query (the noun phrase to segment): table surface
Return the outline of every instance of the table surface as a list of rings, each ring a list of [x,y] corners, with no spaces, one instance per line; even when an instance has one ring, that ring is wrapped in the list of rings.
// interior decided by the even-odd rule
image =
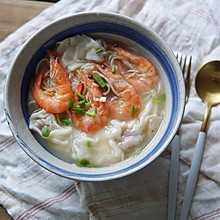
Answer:
[[[40,1],[32,0],[34,1],[24,0],[0,0],[0,6],[1,4],[0,11],[0,42],[6,37],[10,34],[12,33],[19,27],[37,15],[44,9],[52,5],[53,4],[52,2]]]
[[[44,9],[52,5],[56,0],[39,1],[17,0],[0,0],[0,6],[1,4],[0,11],[0,42],[22,25],[37,15]],[[0,205],[0,220],[12,220],[12,218],[8,215],[6,210]]]

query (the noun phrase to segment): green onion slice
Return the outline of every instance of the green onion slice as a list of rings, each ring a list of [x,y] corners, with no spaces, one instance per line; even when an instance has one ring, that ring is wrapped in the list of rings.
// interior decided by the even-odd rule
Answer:
[[[155,99],[153,97],[152,102],[157,104],[161,102],[159,101],[161,100]]]
[[[69,119],[61,118],[61,121],[67,126],[71,124],[71,121]]]
[[[140,154],[140,153],[143,151],[139,149],[139,151],[138,149],[135,153],[136,156]]]
[[[80,107],[84,107],[86,103],[85,100],[82,100],[78,102],[78,104]]]
[[[44,137],[48,137],[50,134],[50,130],[46,127],[44,127],[42,131],[42,136]]]
[[[92,112],[86,111],[85,113],[86,115],[91,117],[95,117],[96,114]]]
[[[69,98],[69,107],[73,107],[74,105],[74,103],[73,98]]]
[[[81,167],[86,167],[91,168],[92,167],[96,168],[101,167],[100,165],[92,164],[85,158],[82,159],[78,162],[75,163],[76,166]]]
[[[134,115],[135,115],[136,107],[134,104],[131,109],[131,114]]]
[[[84,97],[85,95],[87,90],[87,86],[85,85],[84,84],[84,88],[82,94]]]
[[[76,95],[79,99],[84,100],[85,100],[85,96],[79,93],[76,94]]]
[[[96,50],[96,54],[98,54],[102,52],[103,52],[103,48],[99,48],[101,49]]]
[[[161,96],[161,98],[164,102],[166,99],[166,94],[164,92]]]
[[[90,148],[91,148],[92,144],[92,142],[91,141],[87,141],[87,147]]]
[[[94,77],[94,79],[101,88],[103,88],[107,86],[103,79],[97,74],[95,74]]]
[[[77,113],[82,114],[84,113],[84,109],[76,107],[75,106],[72,110],[73,113]]]
[[[112,73],[115,73],[116,67],[114,63],[112,66]]]
[[[78,167],[83,167],[83,165],[78,162],[77,162],[74,164]]]
[[[75,163],[76,165],[76,166],[80,167],[84,167],[90,164],[90,162],[85,158],[81,159],[80,161]]]
[[[79,162],[84,165],[90,164],[90,162],[85,158],[84,158],[79,161]]]

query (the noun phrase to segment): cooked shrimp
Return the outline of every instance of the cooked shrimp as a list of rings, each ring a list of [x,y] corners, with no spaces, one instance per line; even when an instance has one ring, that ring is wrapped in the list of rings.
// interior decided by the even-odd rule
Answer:
[[[109,109],[106,102],[101,102],[100,99],[102,97],[102,93],[97,84],[90,80],[86,74],[82,71],[81,72],[84,77],[84,82],[79,82],[78,86],[74,93],[74,102],[75,104],[79,101],[77,97],[78,93],[82,94],[82,90],[83,92],[85,85],[87,88],[85,98],[87,103],[91,103],[89,104],[91,105],[83,107],[85,112],[83,114],[77,113],[73,113],[72,118],[73,122],[81,131],[90,132],[95,132],[102,128],[108,123],[109,117]],[[91,114],[85,114],[89,112]]]
[[[95,64],[96,68],[100,71],[106,76],[113,87],[116,93],[116,95],[110,98],[108,101],[109,106],[110,110],[110,116],[113,118],[126,121],[138,116],[138,115],[140,111],[141,103],[140,98],[133,86],[128,83],[121,75],[116,73],[112,73],[111,68],[106,64],[98,65],[100,64]],[[132,108],[135,108],[135,110],[132,114]]]
[[[44,89],[42,88],[44,71],[43,70],[39,71],[34,83],[33,91],[32,91],[34,98],[41,108],[45,109],[47,112],[52,113],[61,113],[69,109],[69,98],[73,98],[73,93],[72,88],[65,72],[58,60],[58,57],[51,55],[50,56],[50,68],[49,75],[52,85],[52,87]]]
[[[109,43],[108,47],[112,50],[116,52],[117,59],[122,61],[124,65],[126,65],[130,70],[123,71],[122,67],[120,62],[116,62],[117,68],[118,66],[118,71],[131,85],[135,87],[136,90],[139,94],[154,88],[158,80],[158,75],[156,70],[152,63],[143,57],[139,56],[136,55],[130,52],[125,50],[122,48],[117,44],[111,45]]]

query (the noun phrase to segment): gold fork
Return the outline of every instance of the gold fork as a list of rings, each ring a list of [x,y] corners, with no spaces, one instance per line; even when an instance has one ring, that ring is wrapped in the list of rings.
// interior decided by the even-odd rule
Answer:
[[[177,191],[178,179],[179,159],[179,154],[180,142],[179,137],[180,129],[178,129],[177,133],[173,140],[171,144],[171,157],[170,170],[169,177],[168,206],[168,220],[174,220],[175,218],[176,203]],[[189,98],[190,88],[190,76],[191,70],[192,56],[189,57],[185,56],[179,56],[178,53],[176,57],[179,63],[182,70],[183,75],[185,82],[186,95],[185,98],[185,104],[187,104]]]

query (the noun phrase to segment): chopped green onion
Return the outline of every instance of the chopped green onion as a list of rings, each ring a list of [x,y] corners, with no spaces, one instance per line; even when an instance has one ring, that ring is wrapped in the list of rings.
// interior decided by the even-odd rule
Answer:
[[[85,85],[84,84],[84,88],[82,94],[84,97],[85,95],[87,90],[87,86]]]
[[[138,149],[135,153],[136,156],[140,154],[140,153],[143,151],[139,149],[139,151]]]
[[[71,121],[69,119],[61,118],[61,121],[67,126],[71,124]]]
[[[91,141],[87,141],[87,147],[90,148],[91,148],[92,145]]]
[[[161,96],[161,98],[164,102],[166,99],[166,94],[164,92]]]
[[[97,107],[94,108],[94,113],[97,114]]]
[[[78,104],[80,107],[84,107],[86,103],[85,104],[85,100],[82,100],[78,102]]]
[[[83,167],[83,165],[79,162],[77,162],[74,164],[78,167]]]
[[[157,104],[160,103],[160,100],[159,100],[155,98],[154,99],[153,97],[152,102]]]
[[[90,162],[85,158],[82,159],[78,162],[74,164],[78,165],[76,166],[83,167],[90,164]]]
[[[86,165],[90,163],[86,158],[84,158],[79,161],[79,162],[84,165]]]
[[[96,54],[98,54],[102,52],[103,52],[103,48],[99,48],[101,49],[96,50]]]
[[[98,84],[101,88],[103,88],[107,86],[106,84],[101,77],[97,74],[95,74],[94,77],[94,79]]]
[[[69,98],[69,107],[73,107],[74,105],[74,103],[73,98]]]
[[[154,90],[151,91],[152,102],[157,104],[160,103],[160,100],[158,99],[157,92]]]
[[[102,167],[100,165],[92,164],[85,158],[82,159],[78,162],[75,163],[76,166],[81,167],[88,167],[89,168],[94,167],[92,168],[97,168]]]
[[[85,113],[86,115],[91,117],[95,117],[96,114],[92,112],[86,111]]]
[[[77,113],[82,114],[84,113],[84,109],[76,107],[75,106],[72,110],[73,113]]]
[[[85,96],[79,93],[76,94],[76,95],[79,99],[84,100],[85,100]]]
[[[131,109],[131,114],[134,115],[135,115],[136,107],[134,104]]]
[[[42,136],[44,137],[48,137],[50,134],[50,130],[46,127],[44,127],[42,131]]]
[[[74,164],[78,167],[83,167],[83,165],[78,162],[77,162]]]
[[[112,66],[112,73],[115,73],[116,67],[114,63]]]
[[[92,103],[88,102],[84,104],[87,106],[90,106],[91,104]]]

